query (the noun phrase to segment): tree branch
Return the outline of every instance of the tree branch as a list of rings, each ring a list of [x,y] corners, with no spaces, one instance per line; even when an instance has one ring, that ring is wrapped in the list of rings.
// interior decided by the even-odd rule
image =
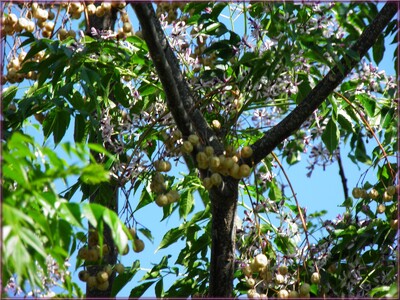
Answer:
[[[299,128],[306,120],[323,102],[344,79],[373,45],[383,30],[395,15],[397,11],[397,3],[388,1],[368,27],[364,31],[358,40],[350,49],[352,52],[357,53],[357,57],[346,55],[340,61],[342,73],[337,65],[332,69],[329,72],[294,110],[279,123],[264,134],[264,136],[252,145],[254,155],[252,157],[254,164],[258,163],[268,155],[276,147],[283,141],[290,136],[292,132]]]
[[[347,200],[348,196],[347,178],[346,177],[344,171],[344,169],[341,158],[340,149],[339,150],[337,155],[337,159],[339,168],[339,173],[342,183],[344,194],[344,200]]]
[[[168,106],[179,129],[185,137],[195,132],[202,140],[205,144],[213,146],[216,153],[222,153],[223,147],[199,110],[195,107],[191,92],[179,66],[179,63],[169,44],[151,3],[142,4],[138,3],[132,3],[133,7],[141,25],[143,37],[149,47],[149,51],[165,92]]]

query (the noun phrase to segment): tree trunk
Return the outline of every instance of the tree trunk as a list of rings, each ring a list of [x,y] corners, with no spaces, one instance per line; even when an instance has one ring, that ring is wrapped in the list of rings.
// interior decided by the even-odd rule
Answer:
[[[118,191],[119,193],[118,183],[111,181],[107,183],[100,184],[96,192],[90,196],[90,202],[100,204],[118,213]],[[103,238],[103,244],[107,244],[109,248],[109,253],[103,256],[101,264],[92,265],[87,267],[87,270],[91,276],[96,276],[97,273],[103,269],[105,265],[115,265],[117,260],[118,252],[113,239],[110,227],[104,223]],[[94,15],[89,16],[87,22],[86,33],[91,36],[92,36],[91,28],[95,28],[97,31],[112,30],[114,29],[117,17],[117,10],[113,7],[110,14],[106,14],[101,18]],[[86,298],[111,298],[111,293],[113,282],[115,278],[115,272],[113,272],[109,278],[109,287],[104,292],[95,288],[90,288],[86,284]],[[91,138],[97,141],[95,142],[102,143],[101,138],[97,132],[94,132]],[[99,160],[98,155],[94,154],[98,162]],[[111,148],[106,150],[112,152]],[[113,95],[109,95],[110,98],[113,98]],[[90,225],[88,230],[92,229]],[[100,5],[96,2],[96,6]]]
[[[224,184],[230,186],[224,190],[230,193],[224,193],[216,189],[210,190],[210,198],[212,205],[212,234],[211,263],[209,289],[209,297],[220,297],[229,298],[233,297],[233,286],[235,259],[235,238],[236,232],[234,224],[236,214],[238,197],[238,181],[228,178]]]

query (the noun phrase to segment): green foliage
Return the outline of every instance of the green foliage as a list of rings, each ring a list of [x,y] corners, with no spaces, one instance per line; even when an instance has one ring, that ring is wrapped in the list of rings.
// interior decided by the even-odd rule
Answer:
[[[43,287],[42,281],[51,278],[50,267],[54,262],[58,267],[61,278],[65,281],[62,287],[72,295],[81,294],[76,285],[71,284],[67,270],[66,261],[76,249],[78,234],[75,230],[84,228],[83,220],[87,219],[93,226],[97,226],[99,221],[107,223],[113,230],[113,234],[118,247],[122,250],[127,244],[126,235],[123,231],[123,225],[115,213],[101,206],[94,204],[86,204],[82,205],[62,199],[54,188],[54,180],[59,179],[66,180],[72,176],[84,174],[86,181],[95,183],[107,181],[107,177],[98,175],[108,174],[101,165],[83,165],[84,159],[79,164],[69,165],[51,149],[37,144],[30,136],[15,132],[2,146],[3,159],[4,165],[3,172],[3,198],[2,209],[4,216],[2,221],[3,233],[3,241],[2,245],[3,259],[2,278],[6,282],[17,273],[16,283],[26,291],[33,286],[41,287],[44,294],[48,288]],[[82,152],[80,157],[87,157],[87,153]],[[87,172],[94,167],[98,172]]]
[[[4,111],[3,170],[3,282],[16,275],[17,284],[26,290],[37,286],[47,293],[44,279],[52,275],[47,266],[55,260],[69,296],[81,296],[81,292],[68,273],[65,263],[86,240],[86,221],[99,231],[101,245],[103,227],[108,226],[120,254],[128,245],[127,224],[153,243],[154,233],[139,222],[142,209],[152,206],[163,211],[161,223],[171,218],[179,218],[180,225],[165,230],[156,251],[179,246],[177,257],[165,256],[148,271],[130,292],[130,297],[142,297],[151,286],[156,297],[191,297],[207,295],[210,258],[212,213],[209,195],[201,182],[208,170],[199,171],[189,156],[183,158],[179,149],[188,136],[173,138],[178,131],[165,98],[165,94],[148,53],[148,46],[138,33],[121,39],[101,33],[76,40],[70,37],[61,41],[25,32],[18,35],[20,48],[28,48],[19,73],[33,72],[38,78],[21,93],[20,87],[11,82],[1,94]],[[385,38],[397,32],[396,22],[391,22],[377,41],[368,55],[302,126],[252,169],[252,175],[240,181],[239,222],[235,223],[237,245],[234,296],[248,293],[247,277],[257,280],[254,290],[273,298],[283,288],[295,290],[305,283],[310,283],[310,296],[396,296],[398,292],[393,283],[397,268],[393,247],[396,243],[396,232],[392,226],[397,217],[397,203],[383,199],[387,187],[394,185],[397,166],[393,162],[397,149],[396,88],[389,78],[376,70],[372,63],[379,64],[386,54]],[[342,56],[357,57],[350,47],[379,12],[375,3],[343,3],[303,5],[299,3],[257,2],[242,4],[191,2],[184,5],[158,4],[172,28],[164,28],[195,99],[196,107],[210,125],[218,120],[220,127],[211,125],[222,145],[240,148],[252,145],[300,104],[333,66],[343,69],[339,62]],[[348,156],[354,164],[376,175],[375,183],[364,182],[361,174],[360,185],[366,190],[376,188],[380,197],[348,197],[342,205],[347,211],[335,221],[321,221],[326,212],[306,212],[278,158],[290,166],[304,160],[310,161],[308,176],[318,167],[326,168],[339,159],[345,145],[351,148]],[[111,296],[117,296],[124,287],[129,286],[143,266],[137,259],[132,266],[117,276],[112,287]],[[38,145],[30,135],[22,134],[33,115],[39,123],[46,144],[52,138],[55,149]],[[190,172],[170,175],[154,170],[155,160],[166,160],[179,166],[186,164]],[[179,199],[160,208],[154,204],[158,196],[172,191],[179,193]],[[268,268],[246,270],[260,252],[268,258]],[[110,208],[116,207],[116,188],[122,191],[124,204],[117,213]],[[289,272],[281,283],[274,279],[282,265],[287,265]],[[67,182],[67,189],[61,194],[56,191],[54,181]],[[179,5],[181,23],[168,21]],[[77,158],[79,162],[70,164],[59,155],[62,148],[71,160]],[[311,284],[311,275],[318,269],[322,282]],[[174,276],[175,282],[167,288],[165,276]],[[374,209],[383,203],[387,209],[381,214]],[[74,202],[74,195],[81,195],[81,203]],[[366,143],[377,145],[372,152]],[[85,264],[78,258],[77,269]],[[157,176],[161,182],[154,188]],[[132,206],[132,196],[138,203]],[[42,60],[35,58],[43,52]],[[67,142],[69,132],[73,141]]]

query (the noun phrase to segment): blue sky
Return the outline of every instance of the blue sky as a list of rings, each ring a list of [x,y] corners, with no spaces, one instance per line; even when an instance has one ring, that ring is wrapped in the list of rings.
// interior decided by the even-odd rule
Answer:
[[[324,172],[321,167],[316,169],[310,178],[306,177],[308,163],[307,158],[308,154],[303,154],[301,162],[293,166],[289,166],[284,162],[285,171],[287,172],[296,193],[301,206],[305,206],[309,213],[326,209],[328,213],[323,219],[333,219],[339,214],[344,212],[344,208],[338,206],[344,201],[341,179],[338,175],[338,166],[336,162],[330,166]],[[163,222],[159,222],[162,218],[162,209],[154,204],[150,204],[136,213],[135,217],[142,224],[150,229],[155,239],[153,244],[142,236],[145,242],[145,251],[138,253],[129,252],[130,254],[123,257],[122,262],[125,266],[130,266],[135,260],[140,259],[142,268],[151,269],[153,263],[158,263],[164,255],[172,254],[173,258],[169,261],[172,263],[183,246],[184,242],[178,242],[176,246],[161,250],[155,254],[155,250],[168,229],[179,226],[181,222],[177,213],[172,214],[170,218]],[[360,165],[360,168],[353,164],[346,155],[349,151],[348,144],[342,151],[342,157],[348,186],[350,190],[355,187],[360,178],[361,174],[367,170],[368,165]],[[386,43],[387,52],[379,66],[379,70],[386,70],[386,74],[394,74],[392,55],[396,46]],[[130,291],[146,272],[142,271],[135,275],[134,280],[123,289],[119,295],[120,297],[129,296]],[[26,132],[33,135],[38,142],[43,140],[41,134],[32,128],[27,127]],[[370,171],[364,180],[374,183],[376,179],[374,171]],[[182,167],[174,169],[172,174],[187,173],[187,169],[183,166]],[[136,207],[140,195],[139,191],[131,200],[132,206]],[[200,210],[204,208],[202,201],[196,198],[196,210]],[[144,295],[149,297],[154,296],[154,287],[150,287]],[[164,286],[168,288],[173,281],[174,277],[169,275],[170,280],[164,280]],[[367,146],[370,151],[376,146],[375,141],[371,140]],[[67,187],[58,181],[57,186],[58,191],[62,191]],[[73,133],[70,127],[66,139],[72,141]],[[132,21],[137,19],[132,13],[130,17]],[[76,265],[73,257],[71,261],[72,266]],[[77,276],[78,271],[74,275],[75,280],[78,281]],[[133,22],[134,28],[138,28],[137,23]],[[278,168],[275,172],[280,176]],[[79,196],[74,199],[79,202]],[[240,26],[235,28],[240,31]],[[392,42],[392,36],[388,41]],[[67,156],[62,158],[68,160]],[[85,289],[83,283],[81,288]],[[72,184],[73,180],[68,181]],[[391,160],[395,161],[395,157]]]

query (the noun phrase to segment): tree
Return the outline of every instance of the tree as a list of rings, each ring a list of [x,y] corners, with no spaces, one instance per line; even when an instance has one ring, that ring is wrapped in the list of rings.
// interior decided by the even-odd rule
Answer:
[[[175,262],[188,275],[180,278],[164,292],[162,271],[178,275],[180,268],[171,266],[167,255],[143,277],[144,282],[131,290],[131,297],[138,297],[154,283],[157,297],[206,295],[216,297],[230,297],[243,293],[251,297],[261,294],[281,297],[294,296],[397,295],[395,253],[398,205],[394,201],[397,166],[390,159],[396,151],[395,97],[396,92],[394,80],[376,69],[385,52],[385,37],[397,32],[395,19],[397,4],[387,3],[379,10],[373,3],[312,5],[258,2],[243,5],[224,3],[159,3],[155,12],[153,4],[132,3],[141,28],[134,33],[124,3],[89,4],[73,3],[57,6],[61,21],[49,21],[49,7],[36,4],[19,6],[36,20],[36,26],[12,13],[12,3],[4,17],[4,30],[12,40],[6,77],[8,88],[3,92],[4,114],[3,146],[5,191],[3,213],[19,215],[17,221],[4,218],[4,279],[17,274],[18,286],[28,280],[31,286],[45,287],[38,275],[36,261],[47,277],[46,260],[51,256],[64,272],[63,262],[78,250],[77,268],[84,267],[79,276],[87,285],[87,296],[115,296],[133,277],[140,267],[139,260],[128,270],[117,264],[117,253],[129,252],[128,237],[135,251],[143,250],[142,235],[152,240],[151,231],[140,224],[135,217],[145,205],[163,206],[164,220],[177,210],[183,221],[179,227],[167,230],[158,249],[166,248],[182,238],[187,242]],[[339,163],[346,208],[343,218],[317,225],[318,213],[309,215],[300,205],[293,188],[287,196],[284,183],[271,174],[275,163],[285,172],[280,160],[295,165],[308,144],[312,144],[310,174],[320,163],[324,167],[334,161]],[[50,148],[38,146],[29,136],[20,133],[27,119],[34,115],[42,126],[45,140],[52,135],[55,145],[92,162],[85,166],[67,166]],[[349,155],[354,164],[366,164],[377,171],[376,183],[363,182],[351,192],[357,203],[349,197],[341,154],[347,141],[352,146]],[[79,180],[59,195],[50,184],[57,178],[65,178],[72,174],[80,174]],[[70,18],[79,20],[83,12],[85,32],[78,39],[75,32],[64,29]],[[173,161],[186,164],[190,172],[181,179],[167,174]],[[61,143],[72,118],[74,122],[74,145]],[[26,79],[36,81],[21,97],[15,84]],[[46,163],[38,166],[35,155],[26,155],[32,147],[48,156]],[[328,233],[313,246],[308,239],[322,227]],[[233,30],[234,18],[243,16],[243,36]],[[371,154],[366,152],[365,141],[373,137],[378,145]],[[196,191],[205,207],[194,212],[193,195]],[[69,294],[78,289],[66,275],[62,277]],[[142,195],[135,209],[131,207],[130,196],[139,190]],[[79,188],[82,193],[82,204],[70,201]],[[117,206],[119,188],[126,199],[122,209]],[[246,209],[243,223],[237,215],[238,203]],[[73,229],[84,229],[81,215],[89,221],[88,234]],[[226,11],[230,12],[231,28],[220,19]],[[17,45],[30,48],[17,59]],[[119,16],[123,26],[118,32],[112,30]],[[274,224],[268,216],[280,216],[280,224]],[[32,221],[45,210],[44,218],[36,224]],[[246,201],[238,202],[240,193],[246,195]],[[26,210],[25,205],[33,205],[34,211]],[[46,222],[57,225],[48,229]],[[117,216],[127,215],[122,222]]]

